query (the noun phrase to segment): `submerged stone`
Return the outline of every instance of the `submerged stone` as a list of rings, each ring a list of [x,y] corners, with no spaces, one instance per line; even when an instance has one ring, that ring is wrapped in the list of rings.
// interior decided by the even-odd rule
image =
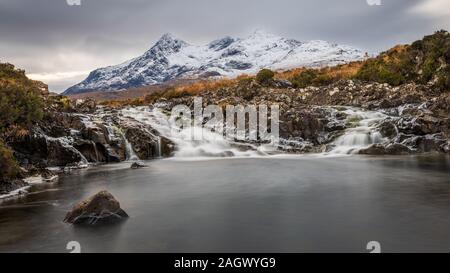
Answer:
[[[106,191],[101,191],[93,196],[75,205],[71,211],[67,213],[64,222],[75,224],[85,224],[94,225],[102,223],[109,223],[114,222],[128,218],[128,214],[120,208],[120,204],[114,197],[113,195]]]
[[[131,169],[138,169],[147,167],[148,166],[140,162],[133,162],[131,165]]]

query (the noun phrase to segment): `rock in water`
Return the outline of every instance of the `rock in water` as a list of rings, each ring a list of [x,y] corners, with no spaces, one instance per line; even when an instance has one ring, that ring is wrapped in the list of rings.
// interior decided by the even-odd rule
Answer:
[[[120,204],[114,197],[113,195],[106,191],[101,191],[93,196],[79,203],[73,207],[72,211],[68,212],[63,222],[74,224],[89,224],[93,225],[101,223],[108,223],[116,221],[121,220],[128,217],[127,213],[121,209]]]
[[[398,143],[392,143],[387,145],[379,144],[374,144],[367,148],[358,151],[359,154],[372,155],[407,155],[412,153],[412,151],[406,146],[402,144]]]
[[[140,162],[135,162],[131,164],[131,169],[138,169],[147,167],[146,165]]]

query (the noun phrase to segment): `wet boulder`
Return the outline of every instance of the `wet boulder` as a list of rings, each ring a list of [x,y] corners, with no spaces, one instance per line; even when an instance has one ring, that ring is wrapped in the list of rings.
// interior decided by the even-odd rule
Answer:
[[[442,119],[428,115],[424,115],[417,118],[416,121],[419,125],[422,133],[425,134],[433,134],[441,132],[445,130],[445,123]]]
[[[23,137],[14,138],[11,142],[11,146],[14,150],[16,156],[21,162],[26,161],[33,164],[48,166],[64,166],[77,164],[84,160],[82,154],[73,147],[69,139],[64,137],[60,138],[55,138],[49,137],[38,130],[36,130]]]
[[[383,137],[392,138],[394,138],[398,133],[397,127],[395,125],[393,120],[389,118],[379,124],[377,128]]]
[[[94,113],[97,108],[96,101],[90,98],[86,98],[88,99],[80,99],[75,102],[75,107],[77,111],[77,112],[86,113]]]
[[[278,88],[292,88],[293,86],[293,85],[290,81],[283,79],[277,79],[273,81],[273,85]]]
[[[136,154],[138,158],[144,160],[157,158],[165,156],[170,156],[174,152],[175,146],[172,141],[166,138],[161,136],[154,130],[143,124],[130,119],[126,120],[120,124],[125,131],[124,136],[128,141],[131,145],[133,150]]]
[[[448,143],[448,139],[441,133],[438,134],[421,136],[412,136],[404,140],[403,140],[402,144],[406,145],[410,147],[416,151],[421,153],[436,152],[442,152],[447,153],[446,146]]]
[[[105,145],[106,152],[106,161],[109,162],[118,162],[122,161],[126,159],[126,153],[123,145],[117,145],[113,144],[115,145]]]
[[[402,144],[396,143],[392,143],[387,145],[381,144],[374,144],[367,148],[359,150],[358,152],[359,154],[370,155],[404,155],[411,154],[412,152],[408,147]]]
[[[346,127],[345,123],[338,121],[329,121],[325,128],[328,132],[341,131],[346,129]]]
[[[165,157],[169,157],[173,155],[175,150],[175,144],[170,139],[161,136],[160,139],[161,156]]]
[[[408,134],[421,135],[434,134],[442,132],[446,130],[448,125],[446,120],[435,117],[428,115],[424,115],[420,116],[408,116],[400,118],[397,123],[397,127],[399,131]]]
[[[66,113],[59,113],[55,112],[57,113],[49,113],[46,115],[44,117],[40,122],[40,129],[48,136],[57,138],[60,137],[65,137],[70,136],[70,130],[68,122],[68,116],[70,116]]]
[[[449,154],[450,154],[450,141],[446,141],[448,142],[444,144],[441,146],[443,152]]]
[[[330,131],[331,129],[326,127],[329,122],[330,121],[326,118],[326,114],[318,109],[313,109],[304,108],[300,109],[291,109],[281,115],[280,120],[280,136],[285,139],[289,139],[293,137],[299,137],[303,139],[311,142],[314,144],[319,144],[323,143],[323,136],[325,131]],[[332,128],[337,130],[339,128]]]
[[[85,129],[81,131],[83,138],[92,141],[96,143],[105,144],[107,143],[103,128],[101,128],[98,126],[89,126],[91,127],[86,127]]]
[[[93,196],[75,205],[70,212],[68,212],[63,222],[74,224],[85,224],[94,225],[104,223],[109,223],[116,222],[128,218],[128,214],[120,207],[120,203],[116,200],[112,194],[106,191],[101,191]]]
[[[158,137],[152,134],[140,125],[134,125],[127,128],[125,134],[126,139],[130,142],[135,153],[141,159],[150,159],[154,158],[159,157],[158,144]]]
[[[131,165],[131,169],[136,169],[145,168],[148,166],[146,165],[141,162],[133,162]]]

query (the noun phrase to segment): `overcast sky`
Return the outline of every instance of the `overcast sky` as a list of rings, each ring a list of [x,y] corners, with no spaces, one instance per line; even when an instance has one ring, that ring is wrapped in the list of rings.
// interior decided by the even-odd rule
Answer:
[[[59,92],[85,78],[90,71],[96,68],[120,63],[133,57],[140,55],[153,45],[162,34],[169,32],[191,44],[202,44],[227,35],[235,37],[245,37],[258,28],[278,35],[303,41],[314,39],[319,39],[351,45],[370,52],[379,52],[399,43],[409,43],[439,29],[450,30],[450,0],[186,0],[81,0],[81,6],[69,6],[66,0],[0,0],[0,62],[10,62],[23,69],[33,78],[42,80],[49,84],[51,90]],[[380,1],[382,5],[368,5]]]

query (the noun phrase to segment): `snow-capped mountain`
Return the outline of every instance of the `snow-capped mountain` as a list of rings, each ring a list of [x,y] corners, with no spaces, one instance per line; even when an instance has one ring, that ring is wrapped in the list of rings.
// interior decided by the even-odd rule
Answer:
[[[335,65],[351,61],[363,59],[365,54],[361,51],[352,47],[334,44],[319,40],[307,42],[301,42],[296,40],[284,38],[261,31],[257,31],[245,39],[226,37],[201,46],[189,44],[168,34],[163,35],[155,45],[141,56],[115,66],[111,66],[95,70],[82,82],[66,90],[63,94],[73,94],[101,90],[107,91],[127,89],[137,87],[162,83],[167,81],[187,78],[210,77],[232,77],[244,74],[254,74],[264,67],[276,70],[304,66],[316,67],[318,66]]]

